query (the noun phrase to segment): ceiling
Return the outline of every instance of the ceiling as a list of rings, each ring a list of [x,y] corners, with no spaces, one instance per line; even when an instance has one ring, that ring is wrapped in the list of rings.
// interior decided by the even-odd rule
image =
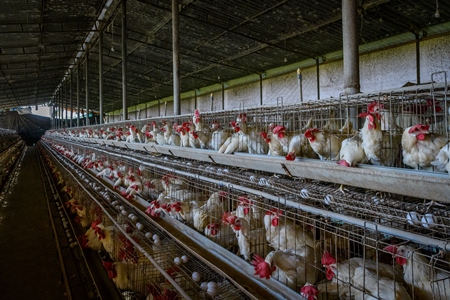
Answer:
[[[80,75],[80,103],[85,103],[85,52],[82,46],[86,40],[89,47],[89,109],[98,110],[99,48],[98,35],[99,29],[104,32],[103,51],[104,111],[111,111],[122,107],[122,89],[121,4],[114,0],[41,0],[0,0],[0,110],[23,106],[33,106],[50,102],[65,76],[65,87],[70,81],[67,74],[72,74],[73,99],[76,98],[76,77]],[[295,62],[313,59],[335,51],[342,50],[341,1],[337,0],[226,0],[180,0],[180,14],[181,92],[187,91],[256,73]],[[172,41],[171,0],[127,0],[128,105],[132,105],[166,97],[172,95]],[[440,18],[436,18],[436,1],[424,0],[358,0],[360,44],[369,43],[407,32],[415,33],[431,25],[443,24],[450,21],[450,6],[439,7]],[[98,17],[100,26],[94,26]]]

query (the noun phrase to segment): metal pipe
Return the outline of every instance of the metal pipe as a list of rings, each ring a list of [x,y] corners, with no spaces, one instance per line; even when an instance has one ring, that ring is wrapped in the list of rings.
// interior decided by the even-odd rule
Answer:
[[[56,128],[55,123],[55,118],[54,111],[55,113],[54,106],[54,96],[52,100],[53,105],[51,107],[50,105],[50,110],[51,122],[52,128]]]
[[[344,79],[344,91],[350,94],[355,94],[360,92],[359,56],[358,34],[357,27],[358,22],[357,5],[357,0],[342,0],[342,15],[343,49]]]
[[[158,115],[160,118],[161,114],[161,103],[159,99],[158,101]]]
[[[317,93],[317,98],[319,101],[320,97],[320,75],[319,62],[319,58],[316,58],[316,77]]]
[[[174,111],[174,115],[176,116],[181,114],[180,95],[180,66],[179,43],[179,17],[178,4],[178,0],[172,0],[172,28],[173,64],[173,87]]]
[[[61,85],[60,89],[61,95],[60,101],[61,103],[61,117],[60,121],[61,123],[60,127],[63,128],[64,128],[64,82],[62,82]]]
[[[226,109],[225,108],[225,91],[224,93],[225,89],[223,81],[221,85],[222,99],[222,110]]]
[[[420,39],[419,32],[417,32],[416,34],[415,32],[415,37],[416,55],[416,78],[417,84],[419,84],[421,83],[420,72],[421,68],[420,61]]]
[[[121,0],[122,18],[122,97],[123,121],[128,120],[127,97],[127,23],[126,0]]]
[[[194,109],[197,109],[197,89],[194,89]]]
[[[99,32],[99,120],[99,124],[103,124],[103,27]]]
[[[64,127],[67,128],[68,126],[68,95],[69,97],[68,88],[68,81],[66,78],[64,88],[64,92],[65,110]]]
[[[300,101],[301,106],[303,104],[303,100],[302,83],[302,79],[301,70],[299,67],[297,70],[297,77],[299,89]]]
[[[70,87],[70,118],[69,127],[73,127],[73,69],[70,69],[69,75]]]
[[[259,78],[260,78],[259,82],[260,98],[260,104],[262,107],[263,103],[263,81],[262,83],[263,78],[263,74],[261,74],[263,73],[259,74]]]
[[[85,125],[88,126],[90,125],[89,116],[89,48],[90,47],[86,46],[86,54],[85,59],[86,57],[85,64],[85,86],[86,102],[85,111],[86,109],[86,114]]]
[[[77,92],[77,127],[80,127],[80,64],[78,60],[77,65],[77,88],[76,86]]]
[[[210,95],[210,111],[213,111],[214,101],[214,97],[212,92]]]
[[[63,108],[62,103],[62,86],[61,86],[58,93],[59,98],[58,113],[59,117],[58,128],[62,128],[62,106]]]

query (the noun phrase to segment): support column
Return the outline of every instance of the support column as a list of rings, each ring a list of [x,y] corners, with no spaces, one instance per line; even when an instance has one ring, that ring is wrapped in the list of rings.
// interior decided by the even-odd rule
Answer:
[[[259,74],[260,79],[259,81],[260,97],[260,103],[261,107],[263,104],[263,74],[261,74],[263,73]]]
[[[70,86],[69,91],[70,89],[70,118],[69,127],[73,127],[73,92],[73,69],[70,69],[70,76],[69,80]]]
[[[77,65],[77,88],[76,86],[77,92],[77,127],[80,127],[80,75],[80,64],[78,60]]]
[[[420,70],[421,70],[420,61],[420,37],[419,32],[416,32],[415,35],[416,56],[416,83],[419,84],[421,83]]]
[[[58,113],[59,117],[58,124],[59,122],[58,128],[62,128],[62,107],[63,109],[62,102],[62,85],[61,85],[58,92]]]
[[[127,99],[127,24],[126,19],[127,15],[126,10],[126,0],[122,0],[121,2],[122,14],[122,91],[123,113],[123,121],[127,120],[128,118]]]
[[[64,82],[61,83],[60,91],[61,95],[60,96],[61,114],[61,123],[60,128],[64,128]]]
[[[173,44],[172,42],[173,48],[173,87],[174,111],[174,115],[181,115],[180,96],[180,74],[179,70],[180,66],[179,43],[179,19],[178,0],[172,0],[172,36]]]
[[[319,58],[316,58],[316,77],[317,93],[317,98],[319,101],[320,97],[320,71]]]
[[[225,86],[223,85],[225,85],[222,81],[221,86],[222,102],[222,110],[226,109],[225,108]]]
[[[358,29],[357,0],[342,0],[342,11],[343,53],[344,75],[344,91],[350,94],[360,93],[359,59]]]
[[[64,127],[67,128],[68,126],[68,101],[69,103],[68,94],[68,81],[66,78],[65,82],[64,91],[65,110]]]
[[[85,107],[86,109],[86,120],[85,125],[88,126],[90,125],[89,116],[89,48],[90,47],[86,46],[86,54],[85,59],[86,57],[85,64],[85,85],[86,103]]]
[[[103,28],[101,28],[99,32],[99,113],[100,117],[99,124],[103,124]]]
[[[56,125],[55,120],[56,120],[55,115],[55,103],[54,99],[55,101],[54,97],[52,101],[53,105],[51,107],[50,105],[50,110],[51,120],[52,128],[55,129],[56,129]]]

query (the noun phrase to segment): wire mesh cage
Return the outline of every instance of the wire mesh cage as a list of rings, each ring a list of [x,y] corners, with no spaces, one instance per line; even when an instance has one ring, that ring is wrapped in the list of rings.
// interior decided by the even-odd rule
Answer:
[[[194,272],[201,273],[202,280],[215,282],[219,291],[225,278],[210,279],[204,265],[190,267],[197,260],[177,245],[172,244],[166,232],[144,221],[140,224],[147,230],[139,230],[137,223],[129,221],[131,212],[116,202],[124,198],[137,207],[141,207],[151,219],[182,223],[208,238],[213,244],[206,243],[210,248],[217,244],[235,254],[254,267],[256,276],[274,279],[299,293],[307,294],[307,282],[319,290],[320,298],[329,299],[355,298],[394,299],[446,299],[449,273],[448,258],[446,254],[450,221],[447,205],[425,199],[378,191],[368,184],[366,188],[345,187],[330,183],[253,170],[231,165],[222,165],[155,153],[145,155],[140,152],[105,146],[79,145],[57,139],[53,142],[83,156],[83,166],[100,176],[104,183],[115,187],[117,192],[110,204],[111,213],[122,227],[121,233],[130,227],[136,243],[145,249],[184,291],[196,297],[206,297],[208,288],[192,278]],[[343,94],[337,98],[308,103],[298,106],[280,106],[200,114],[203,128],[210,128],[218,119],[221,124],[233,124],[230,133],[236,132],[236,123],[249,123],[240,128],[258,135],[254,145],[267,144],[260,132],[273,130],[275,125],[283,127],[286,135],[304,135],[307,130],[316,127],[344,139],[367,127],[367,118],[357,117],[370,111],[373,121],[382,131],[381,153],[387,158],[379,164],[391,167],[405,167],[401,140],[407,128],[419,124],[429,126],[428,130],[441,135],[448,141],[447,84],[426,91],[420,89],[370,95],[351,96]],[[158,270],[150,265],[143,267],[147,282],[136,289],[145,294],[170,292],[171,288]],[[138,128],[155,120],[155,128],[171,123],[182,124],[190,121],[194,129],[198,113],[189,115],[140,121]],[[133,257],[129,263],[135,264],[145,257]],[[190,263],[178,264],[186,254]],[[110,165],[109,175],[99,174]],[[114,126],[130,126],[135,123],[121,123]],[[159,252],[159,242],[167,251]],[[118,252],[113,260],[121,260]]]

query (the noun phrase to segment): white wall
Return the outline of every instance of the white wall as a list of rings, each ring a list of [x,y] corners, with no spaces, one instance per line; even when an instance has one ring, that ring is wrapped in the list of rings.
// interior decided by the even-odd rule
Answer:
[[[360,76],[361,92],[371,92],[402,87],[408,82],[416,83],[415,48],[415,43],[402,46],[360,56]],[[423,41],[421,43],[421,83],[431,82],[431,73],[439,71],[450,71],[450,36],[446,36]],[[263,105],[276,105],[278,97],[283,97],[284,104],[298,103],[300,98],[296,71],[276,77],[263,80]],[[343,89],[343,60],[320,65],[320,98],[338,97]],[[225,90],[225,109],[260,106],[260,90],[259,81],[242,86],[231,88]],[[317,99],[317,88],[316,67],[302,69],[303,100],[308,101]],[[198,96],[197,107],[202,111],[210,111],[209,95]],[[191,113],[194,109],[194,103],[193,99],[182,100],[182,113]],[[217,91],[214,95],[216,106],[220,111],[221,93]],[[436,78],[441,82],[441,78]]]
[[[415,44],[414,43],[366,54],[360,56],[360,76],[361,92],[376,92],[382,90],[399,88],[409,82],[416,83],[415,49]],[[450,71],[450,35],[421,41],[421,83],[431,82],[431,73],[441,71]],[[299,91],[296,70],[287,74],[263,80],[262,96],[264,106],[272,106],[276,105],[278,97],[282,97],[284,105],[299,103]],[[232,88],[225,89],[224,95],[225,109],[248,108],[260,105],[260,84],[259,81]],[[343,89],[343,60],[331,62],[326,62],[320,65],[320,98],[338,97]],[[317,100],[317,87],[316,66],[302,69],[303,98],[305,102]],[[211,111],[210,94],[197,96],[197,106],[194,97],[181,100],[181,114],[190,114],[197,108],[202,112]],[[214,94],[214,104],[213,111],[220,111],[222,107],[222,92],[217,90]],[[148,107],[148,117],[158,117],[158,106]],[[167,116],[173,115],[173,102],[167,102]],[[161,116],[164,115],[164,103],[161,103]],[[443,81],[442,76],[437,76],[434,81]],[[141,118],[145,117],[145,112],[141,110]],[[135,114],[131,113],[133,120]]]

